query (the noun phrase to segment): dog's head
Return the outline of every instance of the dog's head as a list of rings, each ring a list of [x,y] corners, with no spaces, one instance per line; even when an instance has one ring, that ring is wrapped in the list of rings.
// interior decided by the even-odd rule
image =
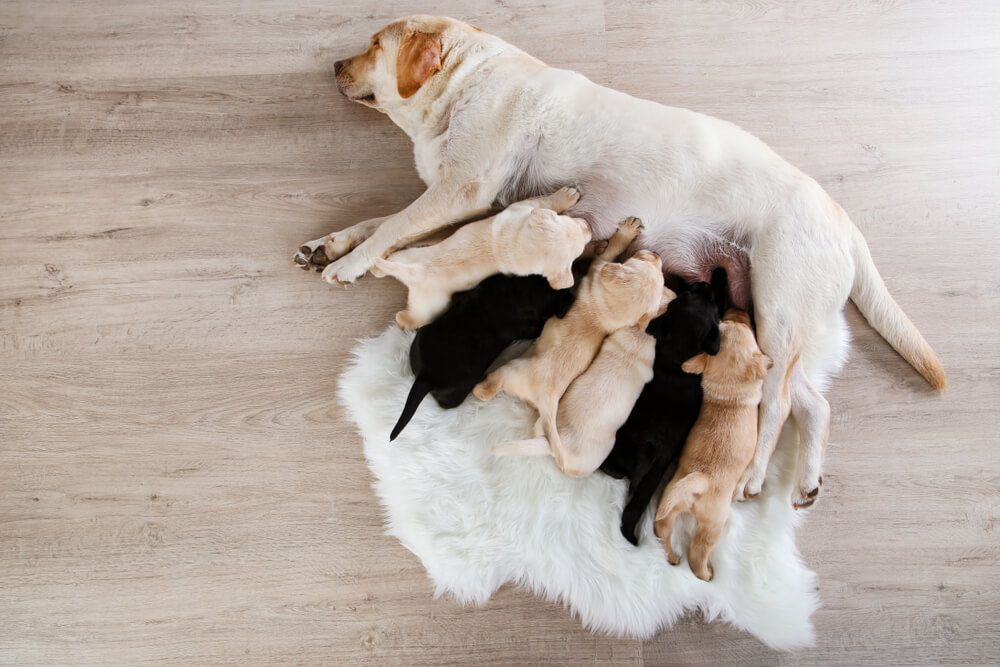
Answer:
[[[433,77],[441,72],[453,46],[479,32],[477,28],[449,17],[418,15],[397,20],[387,25],[372,36],[370,45],[364,52],[336,62],[334,69],[339,90],[351,100],[384,112],[404,104],[418,93]]]
[[[600,266],[593,282],[595,300],[599,305],[601,318],[608,329],[612,330],[625,326],[637,325],[644,328],[657,313],[664,298],[664,289],[661,258],[651,251],[642,250],[623,263],[608,262]]]
[[[689,373],[702,374],[705,380],[718,385],[723,385],[733,388],[749,385],[759,384],[773,365],[772,360],[760,350],[750,326],[749,316],[744,311],[730,310],[719,326],[721,342],[718,353],[712,357],[703,352],[691,358],[682,365],[682,369]]]

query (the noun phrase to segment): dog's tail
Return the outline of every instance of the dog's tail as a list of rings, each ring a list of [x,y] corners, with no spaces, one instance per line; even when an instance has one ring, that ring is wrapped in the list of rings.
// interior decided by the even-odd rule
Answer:
[[[700,472],[690,472],[671,486],[657,509],[655,517],[657,521],[665,519],[672,513],[690,511],[696,500],[709,489],[710,480],[707,474]]]
[[[411,388],[407,398],[402,412],[390,435],[390,441],[395,440],[412,418],[422,401],[431,390],[431,384],[425,379],[419,376],[415,380]]]
[[[421,280],[424,274],[424,265],[419,264],[394,261],[390,259],[382,258],[376,258],[374,264],[375,271],[373,273],[377,277],[381,277],[387,275],[395,278],[403,283]]]
[[[937,390],[942,391],[947,387],[946,374],[936,354],[914,325],[891,296],[874,264],[867,244],[860,231],[852,225],[853,238],[852,251],[855,267],[855,274],[851,298],[874,329]]]
[[[549,442],[545,436],[534,437],[536,438],[511,441],[496,446],[491,449],[491,453],[495,456],[499,457],[506,456],[544,456],[550,454],[550,447]]]

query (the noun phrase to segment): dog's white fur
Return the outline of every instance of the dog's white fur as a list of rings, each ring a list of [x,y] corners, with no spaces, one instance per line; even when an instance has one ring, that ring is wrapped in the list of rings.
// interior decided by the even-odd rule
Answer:
[[[579,191],[567,186],[549,195],[515,203],[496,215],[484,220],[467,224],[439,243],[422,247],[404,249],[385,258],[377,258],[372,275],[389,275],[403,282],[409,290],[406,310],[397,313],[396,322],[406,330],[416,329],[429,322],[446,308],[453,294],[473,287],[489,276],[498,273],[521,276],[543,275],[554,289],[564,289],[574,286],[572,265],[591,239],[590,229],[585,220],[558,215],[579,201]]]
[[[590,219],[596,237],[608,236],[618,220],[633,214],[648,222],[641,244],[662,254],[670,271],[684,275],[707,275],[706,248],[722,241],[747,252],[751,267],[751,286],[760,346],[775,362],[764,384],[757,452],[740,485],[742,498],[760,493],[772,450],[791,409],[802,432],[809,464],[802,467],[792,502],[803,502],[820,483],[819,464],[828,434],[829,405],[796,363],[815,352],[815,330],[841,311],[849,295],[876,330],[934,386],[943,390],[946,376],[934,352],[888,293],[857,227],[816,182],[785,161],[755,137],[732,124],[688,110],[664,106],[599,86],[577,73],[550,67],[500,39],[459,21],[443,17],[415,16],[393,23],[379,34],[379,41],[337,79],[346,95],[385,113],[413,139],[417,171],[429,189],[402,212],[360,224],[304,245],[295,261],[306,266],[319,247],[332,260],[322,274],[330,282],[354,282],[373,266],[375,259],[445,224],[484,214],[494,202],[505,203],[570,184],[579,185],[586,195],[570,213]],[[429,49],[419,60],[422,86],[407,98],[400,94],[397,78],[401,53],[416,38]]]
[[[794,430],[786,428],[769,469],[766,489],[755,502],[737,504],[713,556],[716,577],[710,584],[698,580],[687,567],[670,567],[652,528],[653,505],[639,526],[640,547],[626,543],[618,528],[626,489],[626,482],[598,474],[576,479],[563,474],[549,457],[495,459],[488,451],[497,443],[530,436],[535,413],[521,402],[505,396],[484,404],[471,399],[452,411],[439,409],[432,401],[418,412],[401,436],[391,445],[387,437],[413,380],[407,357],[412,336],[392,325],[386,332],[359,345],[341,379],[339,397],[363,437],[365,456],[375,478],[374,489],[384,509],[386,529],[419,558],[438,595],[446,594],[465,604],[484,605],[499,588],[507,584],[522,586],[546,600],[562,603],[591,631],[646,639],[690,613],[726,622],[749,632],[772,647],[788,649],[812,643],[811,615],[818,605],[815,575],[800,561],[794,540],[795,529],[809,513],[795,511],[787,500],[794,486],[798,447]],[[815,333],[814,356],[803,357],[803,368],[814,385],[823,388],[826,378],[842,364],[847,348],[847,327],[839,313]],[[675,531],[674,544],[678,548],[690,539],[695,523],[682,516]]]

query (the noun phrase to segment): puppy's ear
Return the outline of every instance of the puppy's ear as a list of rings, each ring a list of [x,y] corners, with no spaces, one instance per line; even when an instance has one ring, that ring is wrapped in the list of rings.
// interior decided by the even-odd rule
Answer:
[[[669,306],[670,302],[676,298],[676,294],[668,287],[663,287],[662,296],[660,304],[654,316],[657,317],[664,314]]]
[[[557,273],[548,277],[549,285],[554,289],[558,290],[571,288],[574,284],[574,277],[572,271],[568,269],[565,269]]]
[[[398,52],[396,68],[397,88],[399,95],[404,98],[408,98],[415,94],[428,78],[441,69],[442,45],[440,35],[407,30]]]
[[[702,342],[701,349],[706,353],[714,356],[719,352],[721,345],[721,339],[719,327],[717,323],[713,323],[710,330],[703,340]]]
[[[753,367],[754,377],[757,379],[763,379],[767,374],[769,369],[773,367],[773,360],[768,356],[760,352],[755,352],[753,356]]]
[[[700,353],[684,362],[681,366],[681,369],[685,372],[691,374],[703,374],[707,366],[708,360],[708,355],[704,353]]]

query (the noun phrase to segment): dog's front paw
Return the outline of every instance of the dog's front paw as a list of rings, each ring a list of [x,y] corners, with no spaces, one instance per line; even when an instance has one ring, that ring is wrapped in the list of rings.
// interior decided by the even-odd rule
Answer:
[[[620,231],[630,236],[634,239],[640,235],[644,229],[644,223],[637,217],[632,216],[625,219],[619,226]]]
[[[812,506],[818,498],[822,484],[822,476],[820,476],[814,481],[806,480],[801,481],[793,493],[792,500],[792,504],[795,509],[804,509]]]
[[[293,262],[304,270],[321,270],[330,263],[330,259],[326,255],[324,244],[326,237],[319,239],[307,242],[300,247],[293,257]]]
[[[696,577],[704,581],[709,582],[714,578],[714,571],[710,564],[705,564],[704,566],[693,571]]]
[[[373,264],[363,253],[353,252],[324,267],[322,275],[323,280],[334,285],[344,285],[352,283],[366,274]]]
[[[751,499],[760,494],[762,489],[765,475],[764,473],[759,473],[752,464],[744,473],[736,488],[734,495],[734,500],[741,502]]]

